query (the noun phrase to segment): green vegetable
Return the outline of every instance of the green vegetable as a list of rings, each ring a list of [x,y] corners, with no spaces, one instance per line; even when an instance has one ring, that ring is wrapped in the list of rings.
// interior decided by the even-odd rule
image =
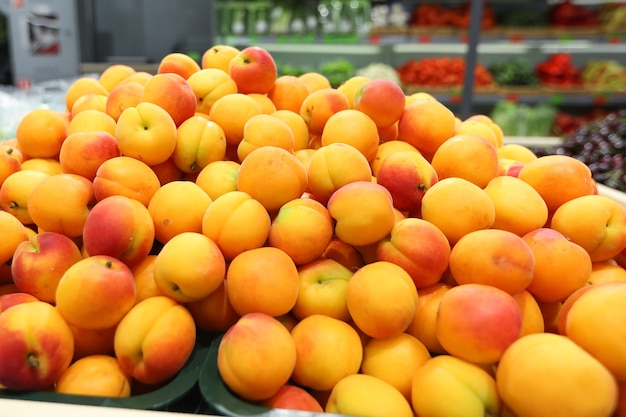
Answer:
[[[496,83],[500,85],[509,86],[530,86],[537,85],[538,81],[533,66],[523,59],[521,58],[512,58],[507,60],[502,61],[492,64],[489,69]]]

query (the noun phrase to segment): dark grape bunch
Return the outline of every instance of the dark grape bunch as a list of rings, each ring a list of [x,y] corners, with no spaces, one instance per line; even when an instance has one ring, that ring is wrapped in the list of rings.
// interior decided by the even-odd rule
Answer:
[[[611,113],[606,116],[583,125],[565,137],[562,143],[553,147],[534,150],[537,156],[552,154],[560,154],[574,157],[583,162],[590,168],[593,177],[597,182],[620,191],[626,192],[626,108]]]

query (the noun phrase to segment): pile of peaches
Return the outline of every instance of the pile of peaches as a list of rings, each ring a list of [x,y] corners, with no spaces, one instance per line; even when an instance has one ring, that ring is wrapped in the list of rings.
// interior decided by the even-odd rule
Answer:
[[[482,416],[626,416],[626,207],[598,191],[588,167],[574,158],[558,155],[537,157],[527,146],[505,142],[500,127],[480,113],[463,120],[426,91],[408,94],[391,81],[355,76],[334,89],[322,74],[278,75],[272,55],[264,48],[214,45],[197,62],[180,52],[163,57],[154,75],[115,63],[97,76],[75,79],[66,92],[66,112],[36,108],[20,121],[15,136],[0,145],[0,384],[11,391],[44,390],[80,395],[127,396],[168,382],[184,365],[194,348],[198,331],[221,335],[217,364],[222,381],[240,400],[270,407],[375,417]]]

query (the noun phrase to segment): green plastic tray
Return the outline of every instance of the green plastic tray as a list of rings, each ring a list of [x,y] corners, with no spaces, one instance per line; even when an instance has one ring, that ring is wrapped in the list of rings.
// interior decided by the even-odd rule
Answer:
[[[201,413],[210,412],[199,393],[198,386],[198,379],[201,368],[205,361],[212,336],[207,334],[199,333],[197,338],[196,345],[186,363],[171,381],[155,390],[144,394],[139,394],[124,398],[64,394],[45,391],[30,391],[18,392],[4,389],[0,389],[0,398],[84,405],[112,407],[134,409]]]
[[[199,376],[199,388],[202,396],[209,406],[218,414],[230,417],[245,417],[249,416],[264,417],[347,417],[342,414],[309,412],[305,411],[280,409],[273,409],[245,401],[238,397],[226,386],[219,373],[217,365],[217,355],[221,339],[223,335],[219,335],[212,339],[211,343]]]

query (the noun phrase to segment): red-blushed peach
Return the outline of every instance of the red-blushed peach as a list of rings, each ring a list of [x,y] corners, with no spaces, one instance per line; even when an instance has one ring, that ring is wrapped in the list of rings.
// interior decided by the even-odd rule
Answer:
[[[429,188],[439,180],[438,175],[433,167],[419,152],[405,151],[399,151],[391,154],[384,158],[380,164],[376,178],[377,183],[387,188],[392,196],[394,205],[398,210],[405,211],[419,211],[421,207],[422,198]]]
[[[268,246],[246,250],[236,256],[231,260],[227,270],[226,277],[229,283],[227,287],[229,301],[237,313],[243,316],[248,313],[259,312],[276,317],[288,313],[296,303],[299,289],[299,279],[297,267],[289,255],[280,249]]]
[[[228,72],[228,64],[233,57],[238,54],[240,50],[234,46],[218,44],[217,45],[213,45],[205,50],[202,55],[200,64],[202,69],[209,68],[216,68],[226,72]]]
[[[512,296],[504,291],[495,287],[487,285],[470,283],[453,287],[447,290],[441,297],[436,325],[436,335],[442,347],[450,354],[473,363],[484,364],[496,363],[511,344],[520,338],[522,322],[522,316],[520,307]]]
[[[282,409],[306,411],[316,413],[323,413],[324,411],[320,403],[313,395],[303,388],[292,384],[288,383],[279,389],[279,391],[271,397],[261,402],[261,405],[274,409]]]
[[[319,259],[298,267],[298,272],[300,283],[297,300],[291,311],[296,318],[301,319],[314,314],[320,314],[348,322],[351,320],[346,301],[346,293],[349,280],[352,276],[353,272],[340,263],[332,259]]]
[[[532,281],[535,264],[533,251],[522,237],[508,231],[497,229],[484,229],[468,233],[455,244],[451,251],[449,259],[449,266],[452,276],[457,284],[465,284],[472,283],[488,285],[498,288],[512,295],[525,290]]]
[[[613,258],[626,248],[626,207],[610,197],[592,194],[575,198],[563,204],[553,213],[550,223],[550,227],[568,237],[568,239],[584,248],[590,255],[592,262],[607,260]]]
[[[141,103],[147,102],[155,104],[162,108],[170,115],[176,126],[178,126],[184,121],[195,114],[197,105],[197,99],[191,87],[185,78],[175,73],[162,73],[156,74],[147,81],[144,85],[140,99]]]
[[[143,89],[143,84],[136,82],[125,82],[118,85],[112,89],[106,99],[105,108],[105,112],[117,122],[121,114],[126,108],[135,106],[140,103],[141,96]]]
[[[136,290],[131,270],[121,261],[113,257],[102,255],[85,257],[71,266],[65,272],[58,283],[55,297],[57,310],[67,322],[81,328],[92,329],[105,329],[116,325],[134,304]]]
[[[201,69],[200,64],[193,59],[190,55],[179,52],[173,52],[165,55],[159,62],[157,69],[157,74],[164,73],[175,73],[186,79]]]
[[[13,255],[11,266],[11,275],[16,286],[22,291],[32,295],[40,300],[54,304],[56,291],[59,281],[68,268],[83,258],[78,246],[73,240],[62,234],[55,232],[41,232],[18,245]]]
[[[412,383],[411,403],[416,414],[427,416],[448,416],[461,415],[471,417],[480,417],[490,415],[500,415],[503,405],[498,393],[495,378],[484,369],[478,365],[451,355],[439,355],[430,359],[416,370]]]
[[[224,279],[221,285],[214,291],[206,297],[196,301],[185,303],[185,305],[193,317],[197,327],[202,330],[209,333],[226,332],[240,317],[233,308],[228,298],[227,291],[228,282]]]
[[[113,195],[97,202],[90,211],[85,222],[82,237],[84,251],[90,255],[107,255],[119,259],[130,267],[142,261],[150,252],[153,246],[155,238],[155,226],[147,207],[137,200],[121,195]]]
[[[533,252],[535,261],[532,280],[526,289],[538,300],[547,303],[554,302],[562,302],[577,289],[586,285],[591,274],[592,262],[587,251],[556,230],[549,228],[540,228],[525,234],[522,238],[529,246]],[[555,281],[555,275],[561,278]]]
[[[196,112],[208,115],[213,104],[219,98],[229,94],[233,94],[237,93],[237,85],[227,72],[221,69],[215,68],[205,68],[191,75],[187,80],[197,99]]]
[[[415,372],[431,358],[431,354],[420,340],[407,333],[403,333],[393,338],[381,339],[373,338],[366,342],[363,349],[363,358],[361,366],[361,373],[374,376],[386,381],[398,389],[408,401],[411,401],[412,386]]]
[[[440,281],[428,287],[422,288],[418,288],[418,301],[415,315],[405,332],[418,338],[427,348],[432,354],[442,354],[447,353],[438,340],[436,334],[436,330],[437,316],[441,299],[445,292],[450,289],[453,285]]]
[[[518,177],[519,172],[525,164],[521,162],[515,160],[504,158],[498,158],[498,176],[509,176]]]
[[[410,275],[398,265],[384,261],[378,261],[367,264],[354,273],[348,282],[346,297],[347,306],[353,321],[359,329],[369,336],[376,338],[389,338],[397,336],[406,330],[413,320],[417,308],[418,298],[417,290]]]
[[[400,86],[392,81],[385,79],[371,79],[360,86],[355,92],[352,103],[353,108],[366,114],[375,122],[378,127],[384,127],[389,126],[397,122],[402,115],[405,107],[405,94]]]
[[[411,405],[397,388],[382,379],[369,375],[359,373],[347,376],[340,380],[332,389],[325,407],[325,412],[329,413],[375,417],[413,417],[414,415]]]
[[[117,140],[119,148],[123,155],[137,159],[151,166],[163,163],[171,157],[176,145],[177,126],[174,120],[166,110],[152,102],[143,101],[133,107],[129,107],[122,112],[118,119],[115,136]]]
[[[184,232],[175,236],[164,244],[157,256],[154,267],[154,277],[156,285],[164,294],[180,302],[189,302],[199,300],[209,295],[221,285],[226,273],[226,263],[223,255],[216,243],[201,233],[193,232]]]
[[[218,371],[225,384],[237,395],[246,401],[262,401],[274,396],[289,380],[296,365],[296,348],[294,340],[286,327],[274,317],[261,313],[250,313],[242,316],[223,336],[219,343],[217,358]]]
[[[272,214],[289,201],[301,197],[306,190],[307,182],[307,174],[305,166],[293,154],[286,150],[275,146],[268,145],[255,149],[242,161],[238,172],[237,185],[238,190],[248,193],[251,197],[257,200]]]
[[[389,236],[380,241],[376,249],[376,256],[377,260],[392,262],[402,267],[410,276],[418,289],[428,287],[438,282],[448,266],[451,248],[447,238],[436,226],[422,219],[409,217],[397,221],[394,225]]]
[[[225,156],[226,148],[226,141],[223,129],[216,123],[200,116],[192,116],[186,120],[178,127],[176,141],[176,145],[172,154],[172,158],[177,167],[182,171],[186,173],[198,173],[207,165],[212,162],[223,160]]]
[[[626,291],[626,283],[620,282],[599,284],[584,287],[576,292],[566,300],[560,313],[559,326],[562,333],[585,350],[605,366],[619,382],[626,382],[626,364],[625,355],[626,331],[623,326],[616,324],[625,321],[626,311],[623,302]]]
[[[303,101],[300,108],[299,113],[306,123],[311,134],[321,135],[327,122],[330,117],[340,111],[351,108],[349,102],[346,96],[342,93],[332,88],[323,88],[323,89],[312,91]]]
[[[617,406],[618,388],[615,378],[601,363],[570,339],[564,336],[550,333],[539,333],[524,336],[512,344],[503,355],[496,369],[496,382],[501,399],[514,415],[521,417],[550,417],[561,414],[574,417],[583,416],[612,416]]]
[[[9,175],[0,186],[0,209],[12,215],[25,225],[32,225],[33,221],[28,209],[28,200],[31,192],[41,181],[50,175],[44,172],[29,170],[20,170]]]
[[[21,170],[21,166],[23,157],[20,151],[12,147],[0,144],[0,186],[3,184],[7,177],[13,173]],[[46,158],[54,160],[57,158]]]
[[[109,196],[122,195],[137,200],[147,207],[153,195],[161,186],[159,179],[154,171],[146,163],[134,158],[127,156],[120,156],[109,159],[101,164],[96,173],[93,183],[93,190],[95,198],[98,202]]]
[[[289,201],[280,208],[277,214],[272,220],[268,235],[268,245],[281,249],[291,257],[296,265],[303,265],[320,258],[333,237],[334,229],[333,221],[326,207],[321,203],[312,199],[301,198]]]
[[[335,233],[338,238],[349,244],[357,246],[363,246],[375,243],[386,237],[390,232],[396,220],[392,196],[385,187],[370,181],[355,181],[342,186],[333,193],[326,204],[330,214],[335,220]]]
[[[91,329],[81,328],[68,323],[74,337],[74,352],[73,361],[86,356],[101,354],[114,356],[114,337],[116,329],[116,326],[104,329]]]
[[[111,133],[103,131],[92,131],[90,132],[77,132],[69,134],[61,147],[59,159],[63,172],[80,175],[92,181],[95,177],[98,169],[104,161],[121,155],[116,139]]]
[[[541,333],[545,331],[544,317],[538,302],[535,299],[526,289],[513,295],[513,297],[520,307],[522,314],[522,328],[520,334],[521,337],[527,334],[537,333]]]
[[[0,337],[3,341],[0,345],[0,384],[9,389],[17,391],[46,390],[51,388],[61,375],[70,365],[74,350],[74,342],[72,333],[64,319],[51,304],[41,301],[15,305],[0,314]]]
[[[277,77],[277,71],[276,64],[273,57],[270,52],[263,48],[258,46],[250,46],[242,49],[228,62],[228,73],[237,85],[237,89],[239,93],[247,94],[254,93],[267,94],[272,88]]]
[[[157,296],[146,299],[132,307],[117,326],[114,338],[114,347],[115,355],[122,369],[135,380],[147,384],[158,384],[167,381],[180,371],[192,353],[196,340],[196,326],[190,313],[185,307],[169,297],[163,296]]]
[[[214,200],[206,210],[202,219],[202,233],[213,240],[217,245],[225,258],[230,261],[236,256],[247,250],[264,246],[267,240],[271,225],[271,219],[269,214],[262,204],[245,192],[236,190],[224,193]]]
[[[33,221],[41,230],[61,233],[71,238],[76,238],[82,235],[84,225],[91,206],[95,203],[93,191],[93,185],[91,181],[79,175],[62,173],[64,174],[52,175],[43,179],[31,192],[28,199],[29,212]]]
[[[131,379],[121,368],[116,358],[109,355],[90,355],[79,359],[75,361],[68,367],[55,384],[54,389],[56,393],[75,395],[86,395],[116,398],[125,398],[131,396]]]
[[[309,192],[318,200],[325,203],[336,190],[342,186],[355,181],[370,181],[372,176],[371,168],[365,156],[353,146],[345,143],[333,143],[321,147],[313,152],[307,166],[308,188]]]
[[[297,384],[314,390],[323,391],[331,390],[337,382],[349,375],[358,373],[361,365],[363,354],[363,348],[359,334],[351,325],[343,321],[321,314],[314,314],[300,320],[291,331],[292,336],[296,349],[296,362],[291,378]]]
[[[36,297],[28,293],[24,292],[11,292],[13,293],[0,294],[0,314],[13,306],[26,302],[30,302],[41,301]]]

